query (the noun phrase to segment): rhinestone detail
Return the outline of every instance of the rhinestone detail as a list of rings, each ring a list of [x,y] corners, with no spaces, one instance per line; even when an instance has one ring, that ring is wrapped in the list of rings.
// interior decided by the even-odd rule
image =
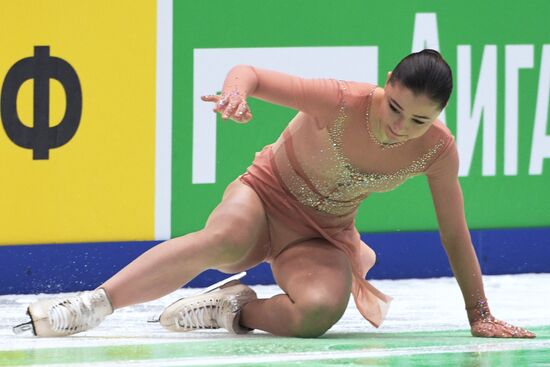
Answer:
[[[314,158],[315,162],[321,159],[327,163],[321,172],[318,167],[309,166],[308,159],[304,159],[300,163],[309,180],[315,188],[316,193],[309,187],[303,178],[295,174],[285,175],[284,180],[292,194],[303,204],[329,214],[341,216],[348,215],[354,212],[365,198],[372,192],[384,192],[393,190],[409,178],[421,174],[443,146],[445,142],[441,139],[418,158],[410,162],[406,167],[399,169],[392,173],[362,172],[353,165],[343,151],[343,138],[344,126],[349,117],[347,111],[346,101],[347,87],[342,81],[338,81],[342,96],[338,105],[337,117],[328,128],[328,144],[321,146],[318,152],[324,151],[319,156]],[[292,166],[284,152],[285,157],[279,155],[278,166],[284,172],[294,172]]]

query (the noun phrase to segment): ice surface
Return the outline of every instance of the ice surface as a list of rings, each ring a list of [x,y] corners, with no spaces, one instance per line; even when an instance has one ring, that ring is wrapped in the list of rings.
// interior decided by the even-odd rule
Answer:
[[[159,343],[180,343],[184,340],[207,341],[233,337],[224,330],[218,330],[184,333],[173,333],[165,330],[157,324],[146,323],[151,316],[160,312],[167,305],[179,298],[197,292],[197,289],[180,289],[172,294],[155,301],[118,310],[95,329],[66,338],[37,338],[31,335],[17,336],[12,333],[11,327],[26,320],[25,312],[27,305],[39,299],[51,297],[56,295],[12,295],[0,296],[0,350],[25,350],[32,348],[95,346]],[[434,279],[380,280],[372,281],[373,285],[394,298],[387,318],[381,328],[375,329],[360,316],[351,299],[345,315],[328,333],[346,333],[369,332],[377,333],[392,332],[467,329],[468,325],[461,294],[454,278],[438,278]],[[493,313],[496,317],[520,326],[533,326],[550,325],[550,274],[522,274],[518,275],[484,276],[485,289]],[[253,286],[259,297],[263,298],[282,293],[277,286]],[[256,330],[252,335],[256,337],[268,334]]]

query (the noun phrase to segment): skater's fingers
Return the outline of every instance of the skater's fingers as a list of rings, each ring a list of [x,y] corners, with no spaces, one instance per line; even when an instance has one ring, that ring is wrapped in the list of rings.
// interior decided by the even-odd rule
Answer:
[[[238,105],[231,101],[231,102],[228,103],[226,108],[225,109],[222,114],[222,118],[224,119],[228,119],[230,117],[234,114],[238,106]]]
[[[219,100],[220,96],[218,95],[203,95],[205,96],[201,96],[201,98],[203,101],[212,102],[217,102]]]
[[[507,323],[502,323],[503,333],[504,331],[507,333],[513,338],[533,338],[536,336],[534,333],[530,332],[529,331],[519,327],[511,325]]]
[[[494,332],[494,337],[503,338],[509,338],[513,336],[512,331],[510,329],[503,325],[496,325]]]
[[[519,327],[520,331],[515,335],[513,336],[516,338],[535,338],[536,336],[536,334],[527,330],[520,328]]]
[[[215,108],[214,106],[213,112],[218,112],[222,113],[223,111],[226,107],[228,102],[228,98],[226,96],[222,95],[207,95],[205,96],[201,96],[201,99],[206,102],[214,102],[215,104]]]
[[[215,105],[213,111],[216,112],[222,112],[225,107],[227,104],[228,99],[226,96],[222,95],[208,95],[206,96],[202,96],[201,99],[206,102],[211,102],[215,103]]]
[[[243,100],[239,105],[235,112],[234,117],[235,115],[235,120],[239,122],[244,122],[243,120],[249,111],[249,107],[245,100]]]
[[[240,116],[236,114],[234,114],[231,118],[231,119],[240,124],[244,124],[249,122],[252,118],[252,114],[249,113],[251,112],[246,112],[246,113]]]
[[[246,112],[244,116],[243,121],[244,123],[248,123],[253,117],[253,116],[250,112]]]
[[[472,336],[485,337],[508,338],[533,338],[537,336],[535,334],[524,329],[510,324],[506,322],[491,317],[490,319],[482,320],[473,323],[471,327]]]
[[[201,99],[206,102],[214,102],[215,104],[212,112],[221,113],[223,120],[231,119],[239,123],[246,123],[253,117],[250,113],[248,105],[246,101],[246,95],[243,94],[236,91],[226,93],[224,92],[220,95],[207,95],[201,96]]]
[[[240,100],[242,101],[238,102],[238,106],[235,112],[238,115],[244,115],[245,112],[249,110],[249,107],[246,101],[247,100]]]
[[[215,103],[215,105],[212,111],[217,113],[218,112],[222,113],[224,109],[227,102],[227,98],[223,96],[217,95],[204,95],[206,96],[201,96],[201,99],[206,102],[211,102]]]

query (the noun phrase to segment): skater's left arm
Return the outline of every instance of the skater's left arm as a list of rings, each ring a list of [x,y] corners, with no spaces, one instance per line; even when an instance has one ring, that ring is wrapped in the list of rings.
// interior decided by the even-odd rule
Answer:
[[[483,337],[533,337],[536,336],[528,331],[496,319],[492,316],[484,292],[482,276],[479,264],[471,239],[465,217],[463,196],[458,177],[458,156],[454,142],[451,142],[439,158],[437,164],[428,171],[428,179],[439,226],[441,241],[446,252],[453,272],[462,292],[471,328],[472,335]]]

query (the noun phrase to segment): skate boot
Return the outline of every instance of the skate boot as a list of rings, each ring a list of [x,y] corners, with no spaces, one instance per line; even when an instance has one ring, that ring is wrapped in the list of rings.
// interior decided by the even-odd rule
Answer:
[[[170,305],[163,311],[158,320],[163,327],[169,330],[181,332],[202,329],[213,329],[224,328],[234,334],[244,334],[252,330],[244,327],[239,324],[241,310],[243,305],[253,300],[257,299],[256,293],[249,287],[240,283],[238,279],[233,279],[220,282],[209,288],[201,294],[193,296],[182,298]]]
[[[47,337],[52,337],[65,336],[85,331],[94,327],[100,324],[106,316],[113,313],[113,309],[105,291],[101,288],[93,291],[87,291],[66,299],[51,299],[35,302],[28,307],[27,313],[30,317],[31,321],[14,327],[13,330],[17,335],[31,329],[35,336]]]

